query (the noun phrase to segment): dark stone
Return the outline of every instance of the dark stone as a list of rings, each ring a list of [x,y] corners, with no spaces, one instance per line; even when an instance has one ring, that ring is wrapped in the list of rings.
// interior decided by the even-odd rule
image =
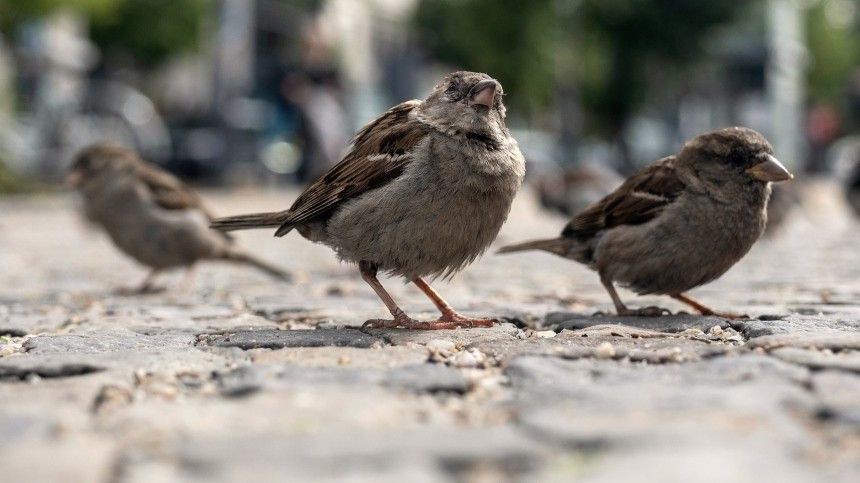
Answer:
[[[9,361],[2,361],[0,364],[0,379],[10,379],[25,380],[29,377],[34,376],[38,376],[44,378],[60,378],[84,375],[102,371],[104,368],[82,363],[71,363],[28,365],[21,365],[9,364]]]
[[[682,332],[689,329],[696,329],[706,332],[715,325],[726,329],[731,325],[726,319],[710,316],[688,315],[683,314],[651,317],[611,316],[606,315],[594,316],[564,312],[550,312],[546,317],[543,324],[545,328],[554,330],[558,332],[565,329],[573,330],[586,328],[598,325],[614,324],[634,327],[662,332],[673,333]]]
[[[325,347],[329,346],[344,347],[367,348],[382,345],[383,340],[354,329],[313,329],[293,330],[265,329],[240,331],[219,335],[209,336],[203,339],[203,343],[217,347],[236,347],[244,350],[265,348],[272,349],[279,349],[291,347]]]

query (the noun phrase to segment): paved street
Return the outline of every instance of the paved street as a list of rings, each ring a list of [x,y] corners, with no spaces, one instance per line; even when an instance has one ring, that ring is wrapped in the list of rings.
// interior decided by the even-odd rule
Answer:
[[[489,253],[450,282],[434,285],[458,309],[469,314],[498,316],[505,322],[493,328],[436,331],[360,330],[362,321],[388,315],[353,267],[339,263],[330,250],[293,234],[278,240],[268,231],[238,233],[240,245],[293,272],[294,283],[278,282],[248,268],[216,263],[199,265],[188,279],[179,273],[164,276],[165,293],[133,297],[117,295],[116,288],[137,285],[147,272],[116,251],[104,235],[86,224],[77,213],[77,198],[67,194],[0,199],[0,481],[129,483],[250,481],[489,482],[503,481],[664,482],[858,482],[860,473],[860,222],[850,218],[834,185],[809,185],[806,203],[721,280],[691,292],[705,304],[751,316],[737,321],[686,315],[635,319],[592,315],[613,309],[595,274],[574,263],[540,253],[502,256]],[[566,220],[539,210],[527,190],[520,197],[496,245],[557,234]],[[218,214],[284,209],[297,193],[251,190],[204,192]],[[414,286],[383,279],[393,296],[415,318],[436,318],[431,305]],[[676,311],[684,308],[662,297],[638,297],[622,289],[621,296],[631,306],[659,304]]]

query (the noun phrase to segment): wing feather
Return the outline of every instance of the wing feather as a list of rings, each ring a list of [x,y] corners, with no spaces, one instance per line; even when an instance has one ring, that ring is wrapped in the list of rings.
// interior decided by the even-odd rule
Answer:
[[[636,225],[644,223],[654,218],[677,198],[685,187],[674,166],[675,156],[669,156],[643,169],[626,180],[619,188],[572,219],[564,229],[563,236],[582,238],[588,238],[603,230],[622,225]]]
[[[361,129],[352,140],[352,147],[343,159],[319,179],[309,186],[297,199],[289,210],[281,213],[281,225],[276,232],[277,237],[287,233],[295,226],[327,214],[344,201],[384,185],[399,176],[412,159],[411,151],[429,132],[429,127],[410,117],[410,113],[419,105],[421,101],[408,101],[394,107]]]

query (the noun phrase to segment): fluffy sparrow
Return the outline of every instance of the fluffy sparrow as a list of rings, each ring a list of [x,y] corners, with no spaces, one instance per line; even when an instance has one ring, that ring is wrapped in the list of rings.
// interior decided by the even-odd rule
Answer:
[[[505,220],[524,174],[524,159],[504,123],[505,115],[501,84],[483,73],[457,72],[447,75],[423,101],[413,100],[397,105],[358,131],[345,158],[307,188],[287,211],[236,216],[217,220],[211,226],[224,231],[253,228],[276,227],[275,236],[282,236],[295,229],[305,238],[331,246],[342,260],[358,264],[362,276],[390,311],[394,320],[370,320],[365,326],[440,329],[462,326],[492,326],[493,319],[474,319],[458,314],[425,282],[424,277],[450,277],[474,260],[491,244]],[[443,315],[435,322],[420,322],[406,316],[375,277],[380,270],[415,283],[431,300]]]
[[[734,127],[703,134],[687,142],[679,153],[662,159],[631,176],[615,191],[575,216],[558,238],[534,241],[501,248],[502,253],[533,249],[544,250],[585,264],[597,271],[604,286],[609,293],[619,315],[659,315],[667,311],[657,306],[631,310],[623,304],[614,287],[614,282],[626,285],[640,294],[667,294],[704,314],[730,315],[717,313],[685,295],[685,291],[717,279],[745,255],[763,232],[767,219],[766,210],[771,183],[791,179],[792,175],[773,155],[773,148],[762,135],[750,129]]]
[[[76,188],[82,194],[85,215],[91,221],[105,229],[117,248],[152,270],[135,292],[148,292],[154,290],[153,281],[162,270],[177,267],[190,267],[199,260],[222,260],[252,265],[278,278],[289,278],[288,274],[236,248],[229,237],[207,228],[213,216],[204,206],[198,195],[172,175],[142,160],[132,151],[123,147],[107,143],[98,143],[82,150],[75,158],[66,179],[67,184]]]
[[[857,216],[860,217],[860,150],[857,150],[855,154],[856,160],[852,169],[848,176],[845,186],[845,194],[847,202]]]

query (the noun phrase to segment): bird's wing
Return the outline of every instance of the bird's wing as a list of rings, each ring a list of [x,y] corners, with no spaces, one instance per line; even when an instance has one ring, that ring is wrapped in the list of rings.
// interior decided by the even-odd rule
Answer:
[[[564,229],[563,236],[582,238],[590,237],[602,230],[622,225],[636,225],[644,223],[654,218],[680,195],[685,186],[674,167],[675,157],[671,155],[641,170],[629,178],[616,190],[598,202],[583,211],[572,219]]]
[[[179,179],[161,169],[141,163],[135,166],[135,175],[146,187],[150,192],[155,202],[161,207],[168,210],[178,210],[195,209],[204,213],[210,220],[214,218],[211,213],[204,205],[200,197]]]
[[[413,158],[412,149],[429,134],[429,129],[425,124],[410,118],[410,113],[422,103],[418,101],[408,101],[394,107],[361,129],[352,140],[352,147],[342,160],[306,189],[298,198],[289,210],[280,214],[282,224],[276,232],[277,237],[286,233],[295,226],[325,214],[344,201],[384,185],[398,177]]]

